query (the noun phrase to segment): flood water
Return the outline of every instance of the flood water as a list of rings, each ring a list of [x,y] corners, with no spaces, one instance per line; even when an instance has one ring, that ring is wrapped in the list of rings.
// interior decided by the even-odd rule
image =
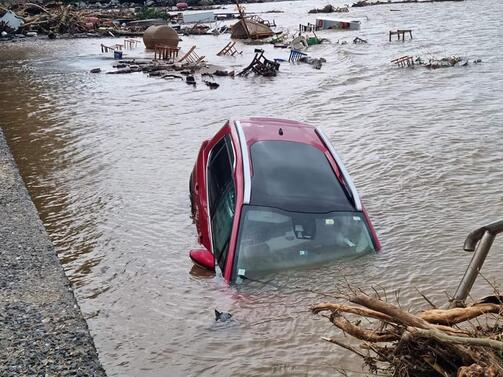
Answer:
[[[343,283],[364,288],[384,288],[390,297],[399,292],[401,306],[417,309],[424,305],[417,289],[441,306],[453,293],[472,255],[461,250],[467,232],[503,216],[503,52],[501,48],[503,8],[497,0],[468,1],[458,3],[412,4],[351,9],[350,17],[362,19],[361,31],[319,32],[333,43],[310,48],[310,55],[328,59],[321,70],[283,62],[278,78],[217,78],[220,88],[212,91],[200,82],[195,89],[181,81],[168,81],[138,73],[127,75],[89,74],[91,68],[113,69],[111,57],[100,53],[99,45],[121,42],[115,39],[95,39],[5,43],[0,45],[0,121],[23,177],[72,283],[108,376],[335,376],[339,367],[361,373],[359,361],[353,355],[322,341],[319,337],[338,333],[325,318],[309,314],[309,305],[323,301]],[[215,133],[227,119],[254,115],[272,116],[304,121],[324,128],[346,163],[383,243],[383,253],[318,268],[290,271],[266,278],[270,283],[247,282],[237,287],[226,285],[220,276],[205,276],[194,272],[187,251],[197,246],[195,229],[190,218],[188,179],[201,142]],[[183,38],[183,50],[195,44],[210,63],[237,70],[251,60],[254,46],[239,45],[244,54],[235,58],[215,56],[228,41],[229,35]],[[293,31],[299,23],[315,22],[307,10],[325,3],[306,1],[246,5],[249,11],[281,10],[285,13],[262,14]],[[459,55],[482,60],[482,64],[438,70],[402,69],[390,65],[390,60],[406,54],[425,57]],[[502,283],[502,239],[496,242],[482,271],[486,280]],[[413,40],[388,43],[388,29],[413,28]],[[213,309],[232,312],[235,322],[216,326]],[[475,297],[492,292],[490,285],[479,278],[472,292]],[[288,51],[265,46],[268,58],[288,58]],[[369,45],[336,45],[337,40],[351,41],[356,35],[369,41]],[[126,52],[131,56],[151,56],[141,48]]]

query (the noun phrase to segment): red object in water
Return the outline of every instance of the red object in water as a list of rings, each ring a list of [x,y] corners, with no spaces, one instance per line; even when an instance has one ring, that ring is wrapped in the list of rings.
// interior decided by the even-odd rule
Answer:
[[[212,253],[206,249],[196,249],[190,251],[189,255],[192,261],[197,265],[201,267],[205,268],[209,270],[214,270],[215,268],[215,261],[214,257]]]
[[[325,262],[334,257],[380,251],[381,246],[369,217],[361,202],[359,195],[342,161],[324,133],[318,128],[295,121],[254,117],[233,121],[228,121],[214,137],[202,143],[189,183],[192,215],[197,229],[199,243],[206,249],[191,251],[191,259],[199,265],[211,269],[216,265],[221,269],[223,277],[229,282],[265,271]]]
[[[188,8],[188,4],[184,2],[180,2],[176,4],[176,6],[179,10],[183,10]]]

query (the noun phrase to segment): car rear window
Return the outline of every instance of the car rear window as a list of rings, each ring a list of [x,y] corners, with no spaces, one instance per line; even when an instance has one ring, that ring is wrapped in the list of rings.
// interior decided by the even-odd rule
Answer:
[[[253,171],[250,204],[262,206],[274,207],[289,211],[294,211],[318,213],[323,213],[335,211],[355,211],[323,152],[311,145],[296,142],[284,141],[261,141],[253,144],[250,149]]]

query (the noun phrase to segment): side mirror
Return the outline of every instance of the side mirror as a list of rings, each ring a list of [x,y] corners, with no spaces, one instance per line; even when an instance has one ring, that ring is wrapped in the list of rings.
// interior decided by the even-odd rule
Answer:
[[[190,251],[189,255],[194,264],[208,270],[214,271],[215,269],[215,261],[214,257],[212,253],[206,249],[195,249]]]

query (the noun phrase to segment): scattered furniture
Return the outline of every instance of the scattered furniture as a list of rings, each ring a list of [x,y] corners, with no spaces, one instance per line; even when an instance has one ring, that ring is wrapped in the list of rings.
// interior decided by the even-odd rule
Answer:
[[[294,62],[298,62],[300,58],[307,56],[307,54],[297,50],[293,49],[290,51],[290,55],[288,60],[290,63]]]
[[[412,30],[410,29],[399,29],[395,31],[389,31],[389,40],[391,43],[392,37],[393,35],[397,35],[399,41],[401,39],[403,43],[405,39],[405,34],[408,33],[410,37],[411,40],[412,38]]]
[[[317,31],[321,28],[320,27],[314,24],[309,23],[306,25],[299,24],[299,33],[308,32],[312,32]]]
[[[236,54],[242,54],[242,50],[241,52],[237,51],[237,50],[235,47],[236,42],[234,41],[230,41],[221,51],[217,53],[217,56],[221,56],[226,55],[233,56]]]
[[[265,50],[259,49],[255,49],[255,56],[250,65],[238,74],[240,76],[246,76],[252,71],[257,74],[267,77],[276,76],[279,69],[280,64],[277,62],[269,60],[263,56]]]
[[[157,44],[156,46],[155,44],[154,55],[154,59],[175,61],[174,60],[178,57],[178,55],[180,48],[178,47],[172,47],[168,45]]]
[[[368,43],[367,40],[362,39],[362,38],[357,37],[353,40],[353,44],[364,44]]]
[[[200,63],[204,60],[205,56],[201,56],[201,58],[195,51],[196,47],[194,44],[189,50],[183,57],[179,59],[179,62],[183,62],[196,64]]]
[[[409,67],[414,65],[414,58],[411,56],[403,56],[401,57],[400,57],[391,61],[393,63],[400,67]]]
[[[124,41],[124,47],[127,49],[133,49],[137,47],[140,42],[140,41],[134,39],[126,38]]]
[[[103,44],[101,44],[101,51],[102,53],[106,53],[115,51],[115,48],[110,46],[107,46]]]

